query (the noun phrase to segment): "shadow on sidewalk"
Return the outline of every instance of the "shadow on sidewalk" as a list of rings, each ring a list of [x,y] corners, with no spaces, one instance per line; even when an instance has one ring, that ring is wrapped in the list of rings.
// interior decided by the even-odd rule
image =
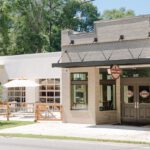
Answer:
[[[150,133],[150,123],[149,125],[147,124],[143,125],[145,124],[135,124],[137,125],[133,124],[114,124],[112,125],[106,124],[102,125],[92,125],[87,127],[90,128],[101,128],[110,129],[114,129],[129,130],[144,131],[149,131]]]

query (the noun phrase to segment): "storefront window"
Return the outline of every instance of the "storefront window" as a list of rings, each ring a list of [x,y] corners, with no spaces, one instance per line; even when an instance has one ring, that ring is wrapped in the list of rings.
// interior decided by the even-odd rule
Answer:
[[[22,102],[20,103],[25,102],[26,102],[25,89],[25,87],[18,87],[14,88],[8,88],[8,100],[11,102],[20,102],[18,103]]]
[[[87,95],[88,89],[88,84],[87,73],[72,73],[71,76],[71,109],[74,110],[83,110],[87,109],[88,103],[88,99]]]
[[[40,102],[45,103],[60,103],[60,79],[56,78],[52,78],[50,79],[40,79],[39,82],[40,86],[39,90],[39,94]]]
[[[106,72],[107,74],[106,70],[102,70],[104,71],[99,75],[104,77],[105,78],[101,78],[100,83],[100,100],[99,109],[100,111],[115,110],[116,108],[116,89],[115,80],[112,80],[109,75],[108,77],[107,75]],[[106,76],[103,76],[104,75]]]
[[[150,69],[148,68],[137,68],[135,69],[124,69],[123,72],[122,76],[123,78],[136,77],[150,77]]]
[[[73,73],[71,76],[72,81],[87,81],[87,73]]]

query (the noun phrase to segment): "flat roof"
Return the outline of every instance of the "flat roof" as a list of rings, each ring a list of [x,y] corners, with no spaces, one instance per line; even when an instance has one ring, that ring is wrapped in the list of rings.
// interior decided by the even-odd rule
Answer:
[[[52,52],[38,53],[26,54],[12,55],[0,56],[0,60],[2,60],[5,59],[3,60],[8,59],[19,59],[28,58],[32,58],[47,57],[58,57],[58,59],[61,55],[61,51],[59,52]]]

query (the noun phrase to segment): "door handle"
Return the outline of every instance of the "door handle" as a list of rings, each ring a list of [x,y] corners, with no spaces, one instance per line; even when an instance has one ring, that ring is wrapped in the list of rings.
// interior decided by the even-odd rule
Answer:
[[[137,102],[137,109],[139,109],[139,102]]]
[[[136,101],[134,104],[134,107],[136,110],[137,106]]]

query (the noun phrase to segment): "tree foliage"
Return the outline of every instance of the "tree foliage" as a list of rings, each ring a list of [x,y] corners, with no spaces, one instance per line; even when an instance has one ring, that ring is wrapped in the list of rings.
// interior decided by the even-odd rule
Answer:
[[[62,29],[70,29],[81,32],[89,32],[93,31],[93,22],[99,19],[100,15],[98,12],[97,7],[90,2],[87,3],[82,0],[0,0],[0,55],[24,54],[25,53],[38,53],[43,52],[58,51],[60,50],[61,32]],[[104,19],[112,19],[117,18],[134,15],[133,11],[122,8],[118,10],[108,10],[104,12],[101,18]]]
[[[1,55],[15,54],[32,53],[50,51],[55,51],[60,50],[60,34],[62,29],[70,28],[79,31],[92,31],[93,27],[93,21],[97,20],[98,16],[97,8],[90,3],[82,5],[82,0],[1,0],[0,3],[0,45]],[[81,18],[75,18],[80,11],[81,15]]]
[[[125,17],[134,16],[135,16],[135,14],[133,10],[127,10],[123,7],[119,9],[105,10],[102,16],[102,19],[106,20],[105,19],[107,20],[114,19],[116,19]]]
[[[99,19],[99,14],[97,8],[98,7],[96,7],[90,3],[82,3],[82,1],[73,0],[69,0],[68,2],[63,9],[62,17],[62,28],[68,28],[77,31],[82,32],[84,31],[89,32],[93,30],[93,22]]]

